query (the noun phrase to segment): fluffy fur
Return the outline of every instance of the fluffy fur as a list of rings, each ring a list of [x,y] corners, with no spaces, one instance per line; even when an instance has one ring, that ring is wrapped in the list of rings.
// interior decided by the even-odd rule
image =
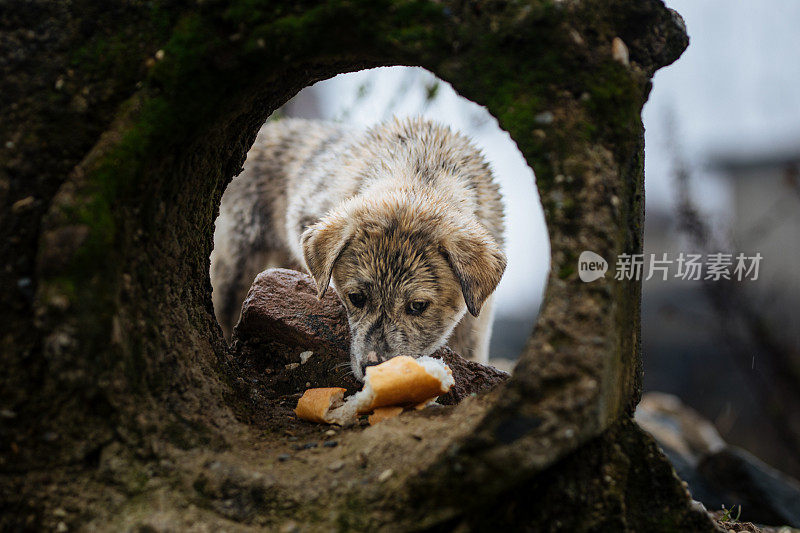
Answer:
[[[433,122],[416,119],[388,122],[362,132],[334,124],[300,120],[281,120],[265,124],[248,156],[244,172],[231,183],[223,197],[216,229],[211,268],[215,312],[227,336],[231,332],[246,292],[256,274],[268,266],[306,267],[314,278],[321,296],[331,285],[346,306],[351,330],[351,367],[360,380],[366,366],[400,355],[422,356],[431,354],[446,342],[465,357],[486,361],[492,316],[491,296],[505,270],[503,210],[500,195],[486,160],[465,137]]]

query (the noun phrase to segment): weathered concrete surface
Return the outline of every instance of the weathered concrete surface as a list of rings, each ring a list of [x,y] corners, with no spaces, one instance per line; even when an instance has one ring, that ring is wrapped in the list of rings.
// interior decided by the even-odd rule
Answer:
[[[485,511],[486,505],[465,519],[468,529],[477,531],[514,529],[525,523],[529,531],[602,531],[665,532],[669,531],[714,532],[726,531],[712,522],[706,513],[689,505],[689,495],[652,439],[626,416],[605,432],[528,482],[507,492],[495,501],[491,513]]]
[[[528,481],[626,416],[639,397],[639,282],[608,280],[583,285],[574,273],[579,252],[589,248],[613,263],[617,254],[641,252],[643,201],[641,109],[654,71],[676,59],[687,43],[680,19],[657,0],[435,2],[423,0],[306,3],[227,0],[189,5],[178,2],[73,2],[34,0],[0,11],[0,143],[0,346],[5,370],[0,375],[0,496],[2,528],[52,529],[64,526],[185,528],[186,522],[242,528],[278,524],[292,515],[307,524],[380,527],[412,520],[404,496],[412,487],[432,489],[430,524],[459,519],[474,499],[490,499]],[[267,116],[306,84],[346,71],[388,64],[421,65],[448,81],[464,96],[486,106],[516,142],[536,174],[550,233],[552,274],[537,329],[509,383],[486,397],[466,401],[435,416],[404,416],[348,437],[338,448],[318,452],[322,462],[337,453],[375,452],[375,464],[394,470],[386,483],[350,486],[346,480],[376,480],[380,473],[343,467],[344,478],[320,462],[276,462],[283,437],[248,418],[255,401],[242,395],[211,305],[208,260],[219,199]],[[237,465],[223,489],[201,481],[218,461]],[[285,405],[271,405],[263,413],[283,429]],[[280,477],[273,486],[267,471],[280,467]],[[627,62],[620,59],[618,39],[628,48]]]

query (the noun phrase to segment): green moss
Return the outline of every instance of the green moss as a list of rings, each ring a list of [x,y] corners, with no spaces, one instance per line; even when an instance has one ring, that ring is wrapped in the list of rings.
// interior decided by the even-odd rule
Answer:
[[[153,0],[148,3],[148,9],[133,9],[129,7],[118,7],[114,9],[94,9],[95,13],[87,12],[87,24],[96,25],[96,30],[89,40],[74,49],[69,58],[69,64],[72,68],[80,71],[82,77],[91,83],[113,81],[119,87],[129,87],[141,73],[144,64],[142,52],[154,52],[152,43],[166,40],[174,23],[174,11],[166,8],[157,0]]]
[[[568,264],[563,264],[559,269],[558,274],[559,278],[563,280],[568,278],[572,276],[575,272],[574,265]]]
[[[594,126],[591,130],[591,136],[593,140],[602,140],[605,135],[610,135],[612,143],[631,138],[636,138],[639,130],[641,107],[643,103],[643,90],[640,81],[636,79],[626,67],[615,61],[608,59],[592,72],[592,76],[585,81],[590,97],[586,101],[585,105],[593,121]],[[602,124],[602,129],[596,126]]]
[[[138,58],[130,53],[130,35],[123,32],[106,36],[101,36],[79,48],[73,53],[70,63],[72,67],[80,67],[86,74],[117,77],[128,75],[136,64]]]

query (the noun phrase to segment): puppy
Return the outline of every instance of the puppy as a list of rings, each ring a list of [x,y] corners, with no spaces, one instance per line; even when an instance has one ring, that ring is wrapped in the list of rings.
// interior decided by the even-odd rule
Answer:
[[[214,309],[225,333],[229,336],[254,276],[269,265],[307,270],[315,280],[320,298],[331,285],[346,307],[351,333],[351,367],[356,378],[363,379],[366,366],[379,363],[397,355],[428,356],[445,343],[465,357],[483,362],[487,361],[492,314],[491,296],[505,270],[503,205],[487,161],[465,137],[426,119],[395,120],[361,131],[336,124],[290,119],[268,122],[259,133],[242,174],[233,180],[222,198],[211,262]]]

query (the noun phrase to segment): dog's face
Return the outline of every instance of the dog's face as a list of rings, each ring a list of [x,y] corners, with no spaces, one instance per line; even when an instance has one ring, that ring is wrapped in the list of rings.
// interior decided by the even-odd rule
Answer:
[[[365,368],[399,355],[422,356],[431,354],[444,344],[454,328],[468,309],[476,317],[484,301],[496,287],[505,268],[505,256],[483,227],[474,220],[460,220],[423,199],[402,197],[378,202],[350,203],[332,212],[303,233],[302,242],[307,267],[314,277],[321,297],[332,278],[336,290],[346,307],[351,331],[351,368],[357,379],[363,379]]]

